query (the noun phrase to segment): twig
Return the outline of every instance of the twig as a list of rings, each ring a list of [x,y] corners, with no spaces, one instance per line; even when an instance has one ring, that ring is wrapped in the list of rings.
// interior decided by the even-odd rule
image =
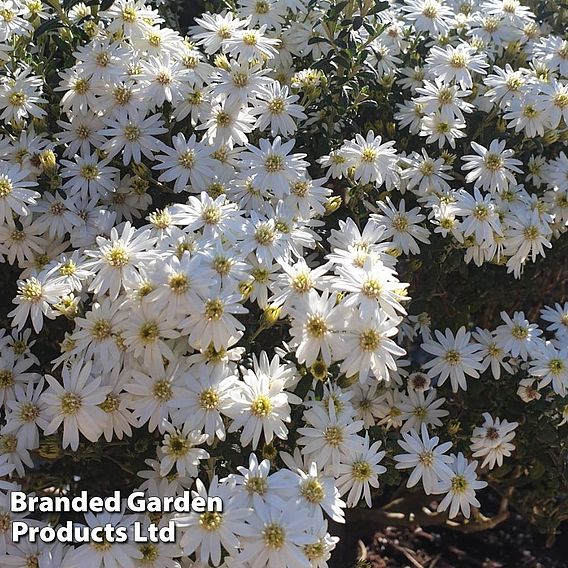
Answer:
[[[410,549],[403,547],[400,546],[393,543],[390,543],[390,547],[391,546],[396,550],[404,555],[411,564],[416,568],[426,568],[412,556]]]

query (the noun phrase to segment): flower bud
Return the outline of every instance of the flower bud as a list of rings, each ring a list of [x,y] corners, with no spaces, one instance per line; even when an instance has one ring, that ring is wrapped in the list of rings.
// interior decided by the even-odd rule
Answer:
[[[453,419],[448,422],[448,433],[450,436],[454,436],[459,432],[461,428],[461,424],[459,420],[455,419]]]
[[[262,317],[262,321],[265,327],[270,327],[276,323],[280,317],[281,313],[281,306],[268,305],[264,310]]]
[[[55,436],[48,436],[40,440],[40,444],[37,452],[42,458],[47,459],[58,459],[63,455],[61,446],[57,437]]]
[[[47,149],[42,152],[39,156],[39,160],[40,166],[45,174],[50,175],[56,172],[57,167],[57,163],[55,154],[52,149]]]
[[[340,196],[335,196],[330,198],[329,198],[325,204],[325,215],[329,215],[335,212],[341,206],[342,200]]]
[[[245,300],[249,297],[253,289],[253,285],[252,282],[248,281],[243,281],[239,283],[238,287],[239,291]]]
[[[226,71],[230,71],[231,67],[227,57],[223,54],[218,54],[214,59],[214,66],[218,68],[223,69]]]
[[[262,455],[263,459],[267,459],[271,461],[272,461],[276,458],[278,454],[277,450],[273,444],[265,444],[262,449]]]

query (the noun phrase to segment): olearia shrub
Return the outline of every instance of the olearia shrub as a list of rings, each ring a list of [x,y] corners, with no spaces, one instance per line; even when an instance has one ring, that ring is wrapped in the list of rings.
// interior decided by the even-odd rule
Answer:
[[[326,568],[337,545],[337,522],[354,532],[358,518],[372,522],[441,524],[467,533],[497,525],[513,508],[551,537],[568,514],[566,463],[568,360],[568,228],[568,9],[565,2],[504,0],[249,0],[201,2],[124,0],[97,2],[5,0],[0,7],[0,248],[2,297],[0,349],[0,565],[48,568],[200,568]],[[184,494],[222,497],[223,512],[22,515],[9,510],[13,491],[37,495],[109,495],[115,490],[164,497]],[[11,540],[12,523],[23,518],[35,526],[56,526],[71,519],[89,526],[175,523],[179,537],[175,543],[95,542],[68,544]]]

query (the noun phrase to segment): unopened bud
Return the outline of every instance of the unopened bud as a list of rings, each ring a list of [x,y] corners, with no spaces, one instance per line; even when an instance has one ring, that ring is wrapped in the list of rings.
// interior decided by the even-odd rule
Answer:
[[[263,322],[266,327],[270,327],[276,323],[280,317],[282,311],[280,306],[268,305],[264,310],[262,317]]]
[[[249,281],[241,281],[239,284],[238,288],[243,298],[243,299],[247,299],[250,295],[253,289],[253,283]]]
[[[325,204],[325,215],[329,215],[335,212],[341,206],[342,202],[342,200],[340,196],[336,196],[329,198]]]
[[[461,424],[459,420],[455,419],[453,419],[449,421],[448,426],[448,433],[450,436],[454,436],[459,432],[461,428]]]
[[[218,54],[214,59],[214,63],[215,67],[229,71],[231,70],[231,67],[227,57],[223,54]]]
[[[359,379],[357,374],[356,374],[349,376],[349,377],[345,375],[339,379],[338,384],[343,388],[349,387],[357,383]]]
[[[38,448],[37,451],[40,456],[45,459],[56,459],[62,456],[62,449],[59,442],[58,438],[54,436],[50,436],[42,439]]]
[[[265,444],[262,449],[262,457],[271,461],[272,461],[276,458],[278,453],[277,450],[273,444]]]
[[[40,166],[45,174],[50,175],[56,172],[57,166],[56,156],[52,149],[47,149],[42,152],[39,156],[39,160]]]
[[[543,138],[544,145],[551,145],[559,141],[559,136],[557,132],[553,131],[548,131],[550,132],[546,132],[544,137]]]
[[[99,31],[99,28],[96,22],[91,20],[86,22],[85,23],[83,27],[84,30],[88,37],[91,38],[95,37]]]
[[[147,177],[149,170],[147,166],[141,162],[139,163],[135,163],[132,165],[132,169],[135,174],[135,175],[139,176],[143,178]]]

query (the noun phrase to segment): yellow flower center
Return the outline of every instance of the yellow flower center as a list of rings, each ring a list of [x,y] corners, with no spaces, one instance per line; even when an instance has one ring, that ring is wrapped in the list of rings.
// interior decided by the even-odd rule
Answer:
[[[98,169],[96,165],[85,165],[80,168],[80,175],[84,178],[89,181],[95,180],[98,176],[99,174]]]
[[[280,98],[272,98],[268,103],[267,107],[271,114],[280,114],[285,111],[286,107],[284,99]]]
[[[152,321],[146,321],[140,328],[138,334],[139,337],[144,344],[151,344],[155,342],[159,337],[159,327],[156,322]]]
[[[91,334],[95,340],[99,341],[103,341],[111,336],[112,332],[112,326],[109,320],[103,319],[98,319],[94,324],[91,331]]]
[[[191,448],[192,446],[190,442],[184,437],[180,435],[170,436],[170,437],[166,444],[165,451],[168,455],[172,456],[177,459],[184,457]]]
[[[206,301],[205,306],[205,310],[204,312],[207,319],[215,321],[220,319],[223,315],[224,311],[224,307],[223,302],[219,299],[211,299]]]
[[[5,370],[1,370],[0,373],[0,388],[8,388],[14,385],[14,380],[13,371],[7,369]]]
[[[212,511],[201,513],[199,520],[199,525],[205,530],[211,532],[218,530],[221,527],[223,518],[221,513]]]
[[[0,178],[0,198],[4,198],[8,196],[13,190],[13,186],[11,182],[7,177],[3,176],[1,177]]]
[[[166,402],[172,399],[173,393],[171,382],[165,378],[155,382],[153,386],[153,396],[157,399],[162,402]]]
[[[502,158],[498,155],[493,153],[487,153],[485,157],[485,165],[488,170],[493,171],[497,171],[503,167],[503,162]]]
[[[394,229],[398,232],[406,232],[410,224],[407,217],[399,214],[394,216],[392,221],[392,225]]]
[[[548,366],[550,370],[553,375],[559,375],[563,373],[565,369],[565,365],[562,359],[553,359],[549,362]]]
[[[375,351],[380,344],[381,340],[380,334],[377,330],[373,329],[369,329],[362,332],[359,336],[359,344],[361,349],[366,352],[371,352]]]
[[[284,170],[284,160],[282,156],[278,155],[269,155],[266,159],[264,164],[266,171],[270,173],[273,173]]]
[[[256,46],[258,42],[258,38],[257,34],[252,31],[247,31],[249,32],[245,32],[242,36],[243,43],[248,46]]]
[[[266,223],[261,223],[257,228],[255,232],[255,240],[261,245],[266,246],[272,244],[276,237],[276,232],[274,228],[270,224]]]
[[[106,258],[108,264],[114,268],[121,268],[129,264],[129,256],[128,252],[125,247],[119,244],[115,244],[105,255],[105,260]]]
[[[434,455],[432,451],[425,451],[421,453],[420,453],[418,457],[420,463],[425,467],[431,467],[434,463]]]
[[[61,409],[64,414],[69,416],[74,415],[79,411],[82,405],[82,398],[78,395],[71,392],[67,392],[60,398]]]
[[[277,550],[281,549],[284,545],[286,536],[284,530],[282,526],[276,523],[269,523],[264,529],[262,533],[266,547],[273,550]]]
[[[131,23],[135,22],[137,19],[137,13],[134,7],[128,6],[123,9],[121,15],[124,22]]]
[[[305,327],[307,332],[310,337],[316,338],[320,338],[327,334],[329,330],[326,320],[322,316],[315,314],[309,316],[306,322]]]
[[[159,548],[154,544],[142,544],[139,549],[143,556],[140,563],[154,564],[157,559],[158,559],[159,555]]]
[[[449,62],[451,66],[456,69],[461,69],[467,66],[467,60],[466,56],[463,52],[455,51],[449,58]]]
[[[178,162],[183,168],[190,169],[194,167],[196,162],[195,155],[193,150],[187,150],[178,156]]]
[[[361,289],[362,293],[366,296],[370,298],[374,298],[375,299],[380,297],[382,289],[382,287],[379,281],[375,279],[369,279],[364,282]]]
[[[83,78],[78,78],[75,82],[73,86],[73,90],[77,93],[81,95],[83,95],[87,93],[89,89],[89,82],[87,79]]]
[[[29,402],[20,405],[19,415],[20,421],[28,423],[35,422],[40,415],[40,409],[36,404]]]
[[[212,410],[217,408],[219,404],[220,400],[219,394],[216,390],[212,388],[208,388],[201,392],[199,396],[199,403],[202,408],[206,410]]]
[[[362,150],[361,155],[361,160],[366,163],[373,163],[377,157],[377,153],[378,154],[376,149],[372,147],[366,147]]]
[[[40,282],[34,279],[26,281],[22,286],[20,292],[21,296],[27,301],[31,302],[35,302],[40,301],[43,297],[43,288]]]
[[[461,361],[462,359],[460,353],[455,350],[451,349],[446,352],[446,353],[444,357],[445,360],[449,365],[454,366],[458,365]]]
[[[102,410],[108,414],[116,412],[120,406],[120,399],[117,395],[113,393],[109,393],[106,397],[104,401],[99,405]]]
[[[526,239],[530,241],[535,240],[539,237],[540,233],[538,228],[535,226],[530,226],[524,229],[523,234]]]
[[[122,106],[127,105],[130,101],[132,97],[132,91],[127,87],[123,85],[118,85],[120,86],[115,87],[113,91],[113,97],[116,103]]]
[[[27,98],[26,94],[22,91],[17,91],[19,92],[14,92],[10,94],[9,98],[8,99],[11,106],[18,107],[23,106],[27,99]]]
[[[311,478],[302,483],[300,490],[300,494],[309,502],[313,504],[318,504],[323,500],[325,496],[325,492],[323,486],[319,480],[315,478]]]
[[[230,114],[224,111],[221,111],[216,114],[216,121],[219,126],[223,128],[227,128],[231,123],[232,119]]]
[[[327,443],[332,447],[336,447],[340,446],[343,442],[344,438],[343,432],[341,428],[337,426],[328,426],[325,430],[324,434],[324,438]]]
[[[272,403],[267,395],[260,395],[251,403],[251,413],[255,416],[260,418],[264,418],[270,415],[273,408]]]

